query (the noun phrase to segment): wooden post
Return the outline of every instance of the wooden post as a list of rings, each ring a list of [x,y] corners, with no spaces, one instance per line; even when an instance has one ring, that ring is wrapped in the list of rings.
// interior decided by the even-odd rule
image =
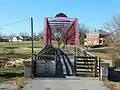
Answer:
[[[74,56],[74,75],[76,76],[77,75],[76,68],[76,62],[77,56]]]
[[[34,76],[36,76],[36,63],[38,59],[38,54],[35,54],[34,66]]]
[[[101,61],[100,57],[98,57],[99,65],[99,80],[101,76]]]
[[[55,51],[55,76],[57,76],[58,69],[57,58],[58,57]]]
[[[74,44],[74,53],[76,53],[76,46]]]
[[[97,57],[95,57],[94,66],[94,71],[95,69],[94,74],[95,78],[97,75]]]
[[[76,46],[75,50],[76,52],[75,53],[77,57],[78,55],[78,47]]]

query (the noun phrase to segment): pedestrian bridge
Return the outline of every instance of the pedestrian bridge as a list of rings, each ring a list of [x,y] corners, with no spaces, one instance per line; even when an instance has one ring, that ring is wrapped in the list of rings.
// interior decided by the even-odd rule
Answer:
[[[36,54],[33,58],[34,59],[31,66],[32,66],[30,75],[27,76],[28,73],[28,70],[24,72],[27,72],[25,75],[25,76],[40,77],[61,77],[65,78],[67,76],[96,76],[94,77],[99,76],[99,67],[100,61],[98,57],[84,50],[77,46],[68,46],[63,49],[54,48],[52,45],[46,45],[41,51],[37,53]],[[26,66],[27,68],[27,65]]]

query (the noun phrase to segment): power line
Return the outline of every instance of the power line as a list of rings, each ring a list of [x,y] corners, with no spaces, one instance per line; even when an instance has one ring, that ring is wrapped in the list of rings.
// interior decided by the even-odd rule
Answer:
[[[4,27],[12,25],[19,23],[30,20],[31,19],[27,19],[19,21],[18,21],[7,24],[0,25],[0,30],[2,26],[3,27]]]

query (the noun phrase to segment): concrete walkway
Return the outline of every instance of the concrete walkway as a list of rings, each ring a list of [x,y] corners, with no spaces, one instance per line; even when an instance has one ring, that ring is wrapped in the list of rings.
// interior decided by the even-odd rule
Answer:
[[[95,78],[86,78],[80,77],[82,78],[74,77],[68,77],[66,78],[37,78],[30,81],[23,89],[24,90],[108,90],[107,88],[103,86],[102,82],[101,82]]]

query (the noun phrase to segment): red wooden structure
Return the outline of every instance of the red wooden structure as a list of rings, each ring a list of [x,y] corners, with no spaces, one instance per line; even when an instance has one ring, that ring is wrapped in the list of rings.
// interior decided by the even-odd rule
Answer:
[[[68,18],[65,14],[61,13],[58,14],[54,17],[46,17],[44,20],[44,45],[51,45],[52,35],[53,37],[54,33],[61,33],[61,36],[60,37],[65,39],[65,44],[68,45],[79,45],[79,40],[80,40],[78,28],[78,19],[76,18]]]

